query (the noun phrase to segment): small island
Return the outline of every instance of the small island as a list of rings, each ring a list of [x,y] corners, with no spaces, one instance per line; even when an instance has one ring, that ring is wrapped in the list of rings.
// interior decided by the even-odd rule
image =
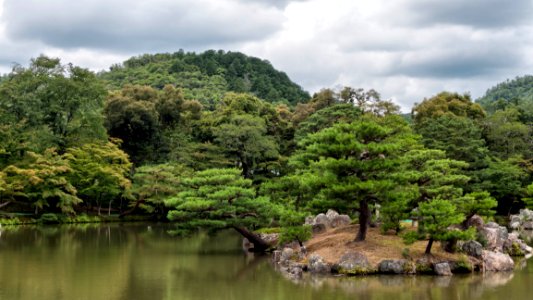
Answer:
[[[493,222],[486,223],[477,215],[472,223],[476,230],[478,239],[483,241],[484,245],[474,240],[458,242],[453,253],[448,252],[444,243],[427,255],[427,242],[418,241],[408,247],[401,238],[393,234],[385,234],[377,228],[369,228],[368,242],[353,242],[353,233],[357,231],[357,225],[351,224],[350,220],[330,209],[326,214],[321,214],[309,219],[309,224],[313,226],[314,232],[313,237],[302,247],[293,243],[282,246],[272,254],[272,261],[275,267],[292,280],[300,280],[304,272],[319,275],[337,274],[351,276],[382,274],[411,275],[415,274],[449,276],[453,274],[464,274],[478,272],[508,272],[515,268],[514,258],[528,258],[533,254],[533,249],[520,238],[522,232],[526,237],[530,230],[527,223],[533,221],[533,211],[523,209],[519,215],[512,216],[515,232],[508,233],[507,227],[501,226]],[[406,228],[407,232],[416,228]]]

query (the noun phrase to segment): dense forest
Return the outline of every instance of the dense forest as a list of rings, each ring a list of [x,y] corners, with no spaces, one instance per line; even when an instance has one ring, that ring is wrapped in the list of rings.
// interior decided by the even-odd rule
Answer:
[[[532,128],[533,116],[533,77],[526,76],[499,84],[474,103],[468,94],[442,92],[414,105],[410,118],[401,115],[398,106],[382,98],[377,91],[348,87],[338,90],[324,89],[310,96],[284,74],[276,70],[266,61],[233,52],[209,51],[200,54],[179,52],[171,54],[144,55],[132,58],[99,74],[44,56],[33,59],[28,67],[17,66],[0,80],[0,209],[4,218],[16,219],[21,216],[40,218],[106,215],[120,216],[141,215],[160,220],[175,221],[180,231],[202,228],[210,229],[233,228],[255,242],[257,250],[268,247],[250,231],[262,227],[280,227],[285,239],[309,237],[309,228],[301,225],[305,216],[332,208],[358,219],[359,225],[355,240],[365,240],[368,226],[378,220],[383,230],[401,231],[400,221],[415,216],[420,220],[420,230],[407,238],[438,240],[460,238],[473,233],[466,229],[469,219],[476,214],[481,216],[506,215],[533,202],[529,200],[533,192]],[[459,224],[466,231],[448,230],[451,224]],[[380,220],[371,213],[380,207]]]

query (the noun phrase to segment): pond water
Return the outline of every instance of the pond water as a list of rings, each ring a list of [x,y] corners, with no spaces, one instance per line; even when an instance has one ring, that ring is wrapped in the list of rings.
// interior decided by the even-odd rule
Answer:
[[[168,235],[171,225],[141,224],[86,225],[69,226],[17,227],[0,229],[0,299],[12,300],[23,299],[39,300],[84,299],[128,300],[137,299],[222,300],[229,299],[264,300],[288,299],[292,300],[307,299],[459,299],[531,299],[531,285],[533,281],[533,263],[528,266],[523,263],[521,269],[512,273],[444,277],[422,276],[372,276],[356,278],[306,277],[301,283],[295,283],[285,278],[271,267],[267,257],[255,257],[243,254],[240,248],[241,238],[233,232],[223,232],[215,236],[201,234],[188,238],[178,238]]]

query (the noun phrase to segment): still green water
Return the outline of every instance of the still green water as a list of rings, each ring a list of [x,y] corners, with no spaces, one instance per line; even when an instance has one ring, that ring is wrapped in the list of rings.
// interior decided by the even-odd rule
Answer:
[[[152,300],[165,299],[269,300],[282,299],[296,300],[303,299],[454,299],[533,299],[533,263],[513,273],[446,277],[418,276],[374,276],[354,278],[308,277],[298,284],[285,278],[271,267],[267,257],[256,257],[244,255],[240,248],[241,238],[232,232],[224,232],[215,236],[201,234],[188,238],[175,238],[167,233],[171,226],[142,224],[126,225],[113,224],[109,225],[85,225],[5,228],[0,229],[0,299],[15,300],[107,299],[112,300],[148,299]]]

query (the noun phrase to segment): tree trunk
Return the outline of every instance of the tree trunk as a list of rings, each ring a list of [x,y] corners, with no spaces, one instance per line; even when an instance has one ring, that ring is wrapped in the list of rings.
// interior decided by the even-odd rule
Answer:
[[[430,238],[427,245],[425,252],[425,254],[429,255],[430,253],[431,255],[431,249],[434,241],[433,238]]]
[[[367,232],[370,219],[370,213],[368,203],[366,199],[365,200],[361,200],[359,204],[359,230],[357,235],[355,239],[356,242],[363,241],[366,239],[366,234]]]
[[[145,200],[144,199],[140,199],[134,204],[136,205],[132,208],[126,211],[122,212],[119,216],[119,218],[123,218],[125,216],[130,214],[137,209],[140,205],[141,204],[145,202]]]
[[[108,216],[110,216],[111,212],[112,201],[109,202],[108,211]]]
[[[264,252],[272,246],[266,242],[257,235],[247,229],[243,227],[233,226],[234,229],[238,232],[244,237],[248,239],[254,246],[252,251],[255,252]]]
[[[6,201],[8,202],[5,202],[1,204],[0,203],[0,208],[2,208],[12,203],[11,201]]]

